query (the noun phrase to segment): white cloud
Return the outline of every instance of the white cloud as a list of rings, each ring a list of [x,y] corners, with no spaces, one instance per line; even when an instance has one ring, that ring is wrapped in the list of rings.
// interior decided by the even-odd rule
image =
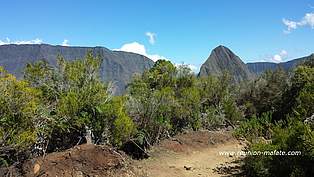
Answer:
[[[284,59],[288,56],[288,52],[285,50],[280,50],[282,51],[278,54],[276,54],[272,57],[272,61],[277,63],[282,62],[283,62]]]
[[[121,48],[119,49],[113,49],[119,51],[131,52],[143,55],[147,55],[146,52],[145,46],[141,44],[140,44],[137,42],[133,42],[131,43],[123,44]]]
[[[148,54],[146,50],[145,46],[137,42],[131,42],[133,43],[129,43],[122,45],[122,47],[118,49],[114,49],[112,50],[121,51],[130,52],[140,54],[145,56],[153,60],[154,61],[156,61],[160,59],[166,59],[166,57],[156,54]]]
[[[287,27],[287,31],[290,31],[297,28],[297,22],[288,20],[287,19],[283,19],[284,26],[285,24]]]
[[[283,61],[281,56],[278,54],[277,54],[273,56],[272,60],[275,62],[282,62]]]
[[[0,40],[0,45],[16,44],[18,45],[25,44],[40,44],[44,42],[42,40],[38,38],[31,40],[22,40],[12,41],[8,38],[5,39],[7,40],[3,40],[5,41]]]
[[[287,57],[288,53],[286,50],[281,50],[280,55],[283,57]]]
[[[149,43],[152,45],[154,45],[156,40],[156,34],[151,32],[146,32],[145,34],[148,38],[149,39]]]
[[[165,57],[157,54],[146,54],[148,55],[144,55],[151,59],[155,62],[160,59],[169,60]]]
[[[302,23],[300,24],[305,25],[309,25],[313,30],[314,26],[314,13],[307,13],[302,21]]]
[[[64,40],[61,45],[64,46],[69,46],[69,40],[65,39]]]
[[[299,21],[294,21],[285,19],[285,18],[282,20],[284,24],[287,28],[288,29],[283,32],[288,33],[289,33],[293,30],[297,29],[299,27],[308,26],[312,28],[313,30],[314,28],[314,13],[306,13],[303,18]]]
[[[137,42],[133,42],[131,43],[127,43],[123,45],[122,46],[122,47],[118,49],[114,49],[112,50],[118,51],[122,51],[135,53],[143,55],[151,59],[155,62],[160,59],[170,60],[165,57],[157,54],[148,54],[144,45]],[[186,65],[193,71],[191,72],[197,73],[199,71],[199,67],[192,64],[177,64],[176,62],[175,66],[178,67],[181,65]]]

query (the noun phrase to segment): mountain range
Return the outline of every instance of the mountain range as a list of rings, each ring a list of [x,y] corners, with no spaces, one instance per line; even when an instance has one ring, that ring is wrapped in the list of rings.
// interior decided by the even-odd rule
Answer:
[[[285,62],[278,63],[266,62],[261,62],[249,63],[245,64],[239,57],[228,48],[224,46],[218,46],[213,50],[208,58],[205,62],[200,69],[199,76],[206,76],[211,74],[216,75],[221,75],[225,71],[229,72],[235,82],[238,83],[245,80],[249,80],[261,74],[267,70],[274,70],[278,68],[282,68],[287,71],[291,70],[299,64],[305,61],[305,60],[314,59],[314,54],[304,57],[295,59]]]
[[[2,66],[11,73],[15,75],[19,78],[22,77],[24,68],[27,63],[32,63],[42,59],[48,62],[53,65],[56,65],[56,59],[58,55],[62,55],[65,59],[70,60],[81,59],[85,56],[88,51],[92,51],[95,55],[99,55],[102,57],[103,61],[101,68],[101,73],[100,73],[102,80],[107,81],[112,81],[115,87],[115,94],[119,94],[123,93],[125,89],[127,84],[135,73],[142,73],[143,71],[152,67],[154,63],[152,60],[142,55],[137,54],[128,52],[118,51],[113,51],[103,47],[78,47],[56,46],[46,44],[18,45],[10,44],[12,45],[4,45],[0,46],[0,66]]]
[[[125,90],[132,77],[136,73],[141,73],[150,68],[154,65],[154,62],[150,59],[142,55],[134,53],[119,51],[113,51],[104,47],[77,47],[57,46],[46,44],[31,44],[19,45],[11,44],[9,45],[0,45],[0,66],[2,66],[11,73],[15,75],[20,79],[23,75],[23,70],[27,63],[32,63],[43,59],[55,66],[57,56],[61,55],[68,60],[82,59],[88,51],[92,51],[94,55],[99,55],[102,57],[103,61],[100,74],[102,79],[107,82],[110,81],[114,83],[116,95],[122,94]],[[230,73],[234,82],[239,82],[251,79],[267,70],[273,70],[281,66],[284,70],[289,70],[296,66],[297,64],[314,57],[314,54],[309,56],[292,60],[287,62],[279,63],[263,62],[249,63],[245,64],[239,57],[228,48],[222,45],[215,48],[201,67],[198,75],[202,77],[213,74],[214,75],[219,75],[226,71]]]
[[[252,72],[259,75],[267,70],[275,70],[275,69],[280,67],[288,71],[289,70],[293,69],[294,67],[298,65],[298,64],[310,59],[314,59],[314,54],[312,54],[308,56],[295,59],[285,62],[277,63],[267,62],[263,62],[247,63],[248,69]]]

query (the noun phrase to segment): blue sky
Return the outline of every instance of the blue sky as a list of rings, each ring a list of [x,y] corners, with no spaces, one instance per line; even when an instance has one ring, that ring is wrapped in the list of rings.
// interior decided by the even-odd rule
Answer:
[[[191,64],[198,67],[206,60],[212,49],[219,45],[225,45],[231,49],[246,62],[253,61],[286,61],[292,58],[308,55],[314,52],[313,40],[314,36],[314,0],[308,0],[196,0],[114,0],[95,0],[91,1],[81,0],[55,0],[51,1],[35,0],[22,1],[18,0],[0,0],[0,20],[1,24],[0,31],[0,44],[13,43],[42,43],[71,45],[78,46],[102,46],[112,49],[117,49],[137,52],[155,58],[159,56],[167,58],[176,63],[182,63]]]

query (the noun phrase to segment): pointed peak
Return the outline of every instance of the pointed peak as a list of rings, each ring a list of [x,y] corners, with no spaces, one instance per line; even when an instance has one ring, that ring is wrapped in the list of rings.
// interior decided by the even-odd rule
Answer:
[[[215,49],[214,47],[214,51],[219,50],[231,50],[229,48],[223,45],[221,45],[217,46]]]
[[[217,46],[214,50],[213,48],[212,53],[217,55],[222,56],[219,58],[224,58],[226,57],[223,57],[223,55],[228,57],[227,58],[232,58],[237,57],[235,53],[232,50],[225,46],[221,45]]]
[[[220,45],[215,48],[226,48],[224,45]]]
[[[239,57],[228,48],[222,45],[220,45],[213,49],[210,55],[203,65],[202,65],[199,76],[206,76],[211,74],[215,75],[219,75],[223,73],[224,71],[228,71],[229,73],[232,77],[235,82],[238,82],[250,79],[252,76],[250,72],[245,64]]]

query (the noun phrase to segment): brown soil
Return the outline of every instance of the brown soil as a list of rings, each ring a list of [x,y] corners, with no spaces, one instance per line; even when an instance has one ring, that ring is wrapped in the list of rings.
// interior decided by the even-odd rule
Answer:
[[[49,154],[43,158],[37,158],[26,162],[23,166],[22,172],[18,172],[13,169],[12,172],[12,176],[19,176],[32,177],[36,176],[41,177],[82,177],[89,176],[87,177],[120,176],[134,176],[132,172],[128,166],[129,161],[127,156],[118,153],[112,149],[106,146],[99,146],[84,144],[73,148],[66,151],[62,152],[53,153]]]
[[[35,176],[42,177],[103,177],[107,176],[112,177],[175,177],[214,176],[232,176],[241,174],[240,164],[237,160],[241,159],[241,157],[234,157],[219,155],[219,151],[240,151],[244,146],[244,144],[233,138],[230,132],[220,131],[211,132],[209,131],[198,131],[196,132],[189,132],[178,135],[170,139],[164,140],[150,150],[150,158],[142,160],[133,160],[129,157],[107,146],[83,145],[78,146],[63,152],[52,153],[47,155],[43,158],[38,158],[30,160],[23,164],[22,170],[11,169],[11,176],[22,176],[31,177]],[[0,171],[0,176],[4,173]]]
[[[230,132],[219,132],[199,131],[197,132],[191,132],[178,135],[170,140],[165,140],[151,150],[151,158],[135,162],[134,165],[141,176],[158,177],[185,177],[204,176],[208,177],[223,176],[243,176],[241,173],[241,164],[239,160],[243,157],[219,155],[219,152],[226,151],[240,151],[245,145],[234,138],[233,138]]]

